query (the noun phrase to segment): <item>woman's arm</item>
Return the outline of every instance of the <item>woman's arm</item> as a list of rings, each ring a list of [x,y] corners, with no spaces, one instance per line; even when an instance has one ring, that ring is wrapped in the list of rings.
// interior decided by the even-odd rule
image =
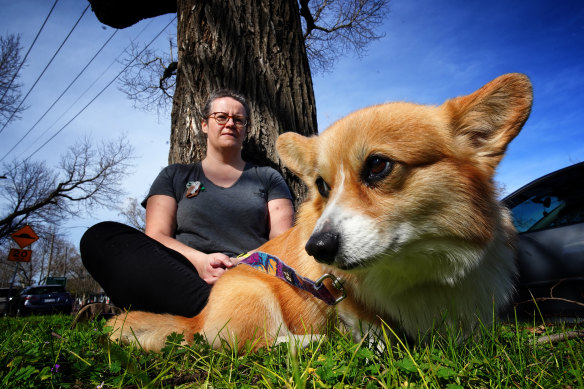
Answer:
[[[207,254],[192,248],[180,242],[174,238],[176,227],[176,219],[177,205],[176,200],[172,197],[164,195],[153,195],[147,199],[146,216],[146,225],[145,234],[166,246],[180,253],[188,259],[195,267],[201,278],[207,283],[212,284],[220,277],[227,268],[232,267],[234,263],[228,256],[221,253],[215,253]]]
[[[292,227],[294,218],[294,208],[292,203],[289,199],[283,198],[275,199],[268,201],[269,226],[270,228],[269,238],[271,239],[281,234]]]

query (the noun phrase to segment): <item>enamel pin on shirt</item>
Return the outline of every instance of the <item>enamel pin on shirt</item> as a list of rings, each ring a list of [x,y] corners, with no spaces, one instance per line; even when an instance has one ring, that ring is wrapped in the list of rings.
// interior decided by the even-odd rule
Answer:
[[[198,195],[200,191],[204,191],[206,189],[202,185],[200,181],[189,181],[186,186],[187,190],[185,195],[188,199],[194,197]]]

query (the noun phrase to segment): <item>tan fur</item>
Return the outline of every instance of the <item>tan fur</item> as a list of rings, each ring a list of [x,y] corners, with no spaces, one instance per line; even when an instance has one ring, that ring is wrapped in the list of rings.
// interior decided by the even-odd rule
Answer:
[[[334,308],[279,280],[244,265],[228,271],[213,287],[209,302],[201,314],[192,319],[138,312],[131,312],[110,322],[116,328],[114,335],[128,342],[137,339],[145,349],[158,350],[170,332],[183,332],[188,342],[195,333],[202,333],[218,348],[222,338],[237,348],[252,340],[255,348],[272,344],[277,337],[323,332],[337,313],[343,323],[355,330],[362,320],[376,326],[382,320],[395,326],[412,338],[420,338],[430,330],[453,331],[464,336],[475,328],[479,320],[486,324],[492,322],[492,314],[509,301],[516,270],[513,259],[514,232],[508,212],[496,201],[493,174],[509,143],[518,133],[529,115],[532,98],[531,84],[525,75],[509,73],[494,80],[470,95],[449,100],[440,106],[425,106],[407,103],[389,103],[362,109],[336,122],[319,136],[306,138],[294,133],[281,134],[277,144],[281,158],[310,188],[309,198],[300,208],[295,227],[259,248],[282,259],[304,277],[316,279],[326,272],[336,274],[343,282],[348,294],[347,299]],[[316,260],[305,252],[305,244],[317,241],[328,233],[339,238],[333,257]],[[388,173],[374,182],[369,179],[379,166],[368,169],[373,156],[387,161]],[[326,182],[325,197],[319,193],[317,182]]]

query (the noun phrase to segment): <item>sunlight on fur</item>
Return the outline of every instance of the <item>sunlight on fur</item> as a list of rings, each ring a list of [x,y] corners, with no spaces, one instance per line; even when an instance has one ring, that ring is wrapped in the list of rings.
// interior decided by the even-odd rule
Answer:
[[[197,332],[206,336],[216,348],[222,347],[221,337],[237,349],[252,341],[254,349],[271,345],[284,338],[303,339],[305,333],[326,334],[337,322],[349,328],[357,340],[370,331],[386,332],[387,327],[396,335],[420,341],[429,333],[456,334],[459,339],[467,336],[482,323],[492,323],[497,312],[509,302],[516,273],[514,258],[515,233],[508,211],[498,202],[493,177],[510,141],[518,134],[530,114],[533,89],[528,78],[521,74],[506,74],[490,82],[472,94],[451,99],[439,106],[427,106],[402,102],[381,104],[354,112],[336,122],[318,136],[305,137],[292,132],[281,135],[276,144],[283,163],[304,181],[309,189],[309,197],[299,209],[295,227],[257,249],[280,258],[304,277],[314,280],[328,272],[341,279],[348,297],[337,306],[330,306],[307,293],[246,265],[240,265],[224,274],[213,287],[208,304],[200,314],[192,318],[132,311],[108,322],[115,329],[111,336],[126,342],[136,341],[146,350],[159,350],[170,333],[182,333],[189,342]]]

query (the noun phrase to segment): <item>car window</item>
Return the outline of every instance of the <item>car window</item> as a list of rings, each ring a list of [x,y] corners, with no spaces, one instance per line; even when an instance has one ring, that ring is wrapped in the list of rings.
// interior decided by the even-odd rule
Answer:
[[[28,288],[24,288],[26,289],[22,289],[19,293],[19,295],[24,295],[28,294],[28,293],[30,289]]]
[[[553,221],[561,210],[565,208],[565,202],[554,196],[547,196],[543,197],[537,196],[531,196],[529,199],[521,203],[512,209],[514,222],[516,229],[520,232],[533,231],[543,229],[549,226]]]
[[[581,168],[567,170],[538,181],[528,186],[512,196],[507,203],[512,213],[515,226],[519,233],[536,231],[584,222],[584,184],[582,178],[584,164]]]
[[[63,288],[53,287],[35,287],[37,288],[32,288],[27,291],[26,294],[48,294],[52,293],[63,292]]]

